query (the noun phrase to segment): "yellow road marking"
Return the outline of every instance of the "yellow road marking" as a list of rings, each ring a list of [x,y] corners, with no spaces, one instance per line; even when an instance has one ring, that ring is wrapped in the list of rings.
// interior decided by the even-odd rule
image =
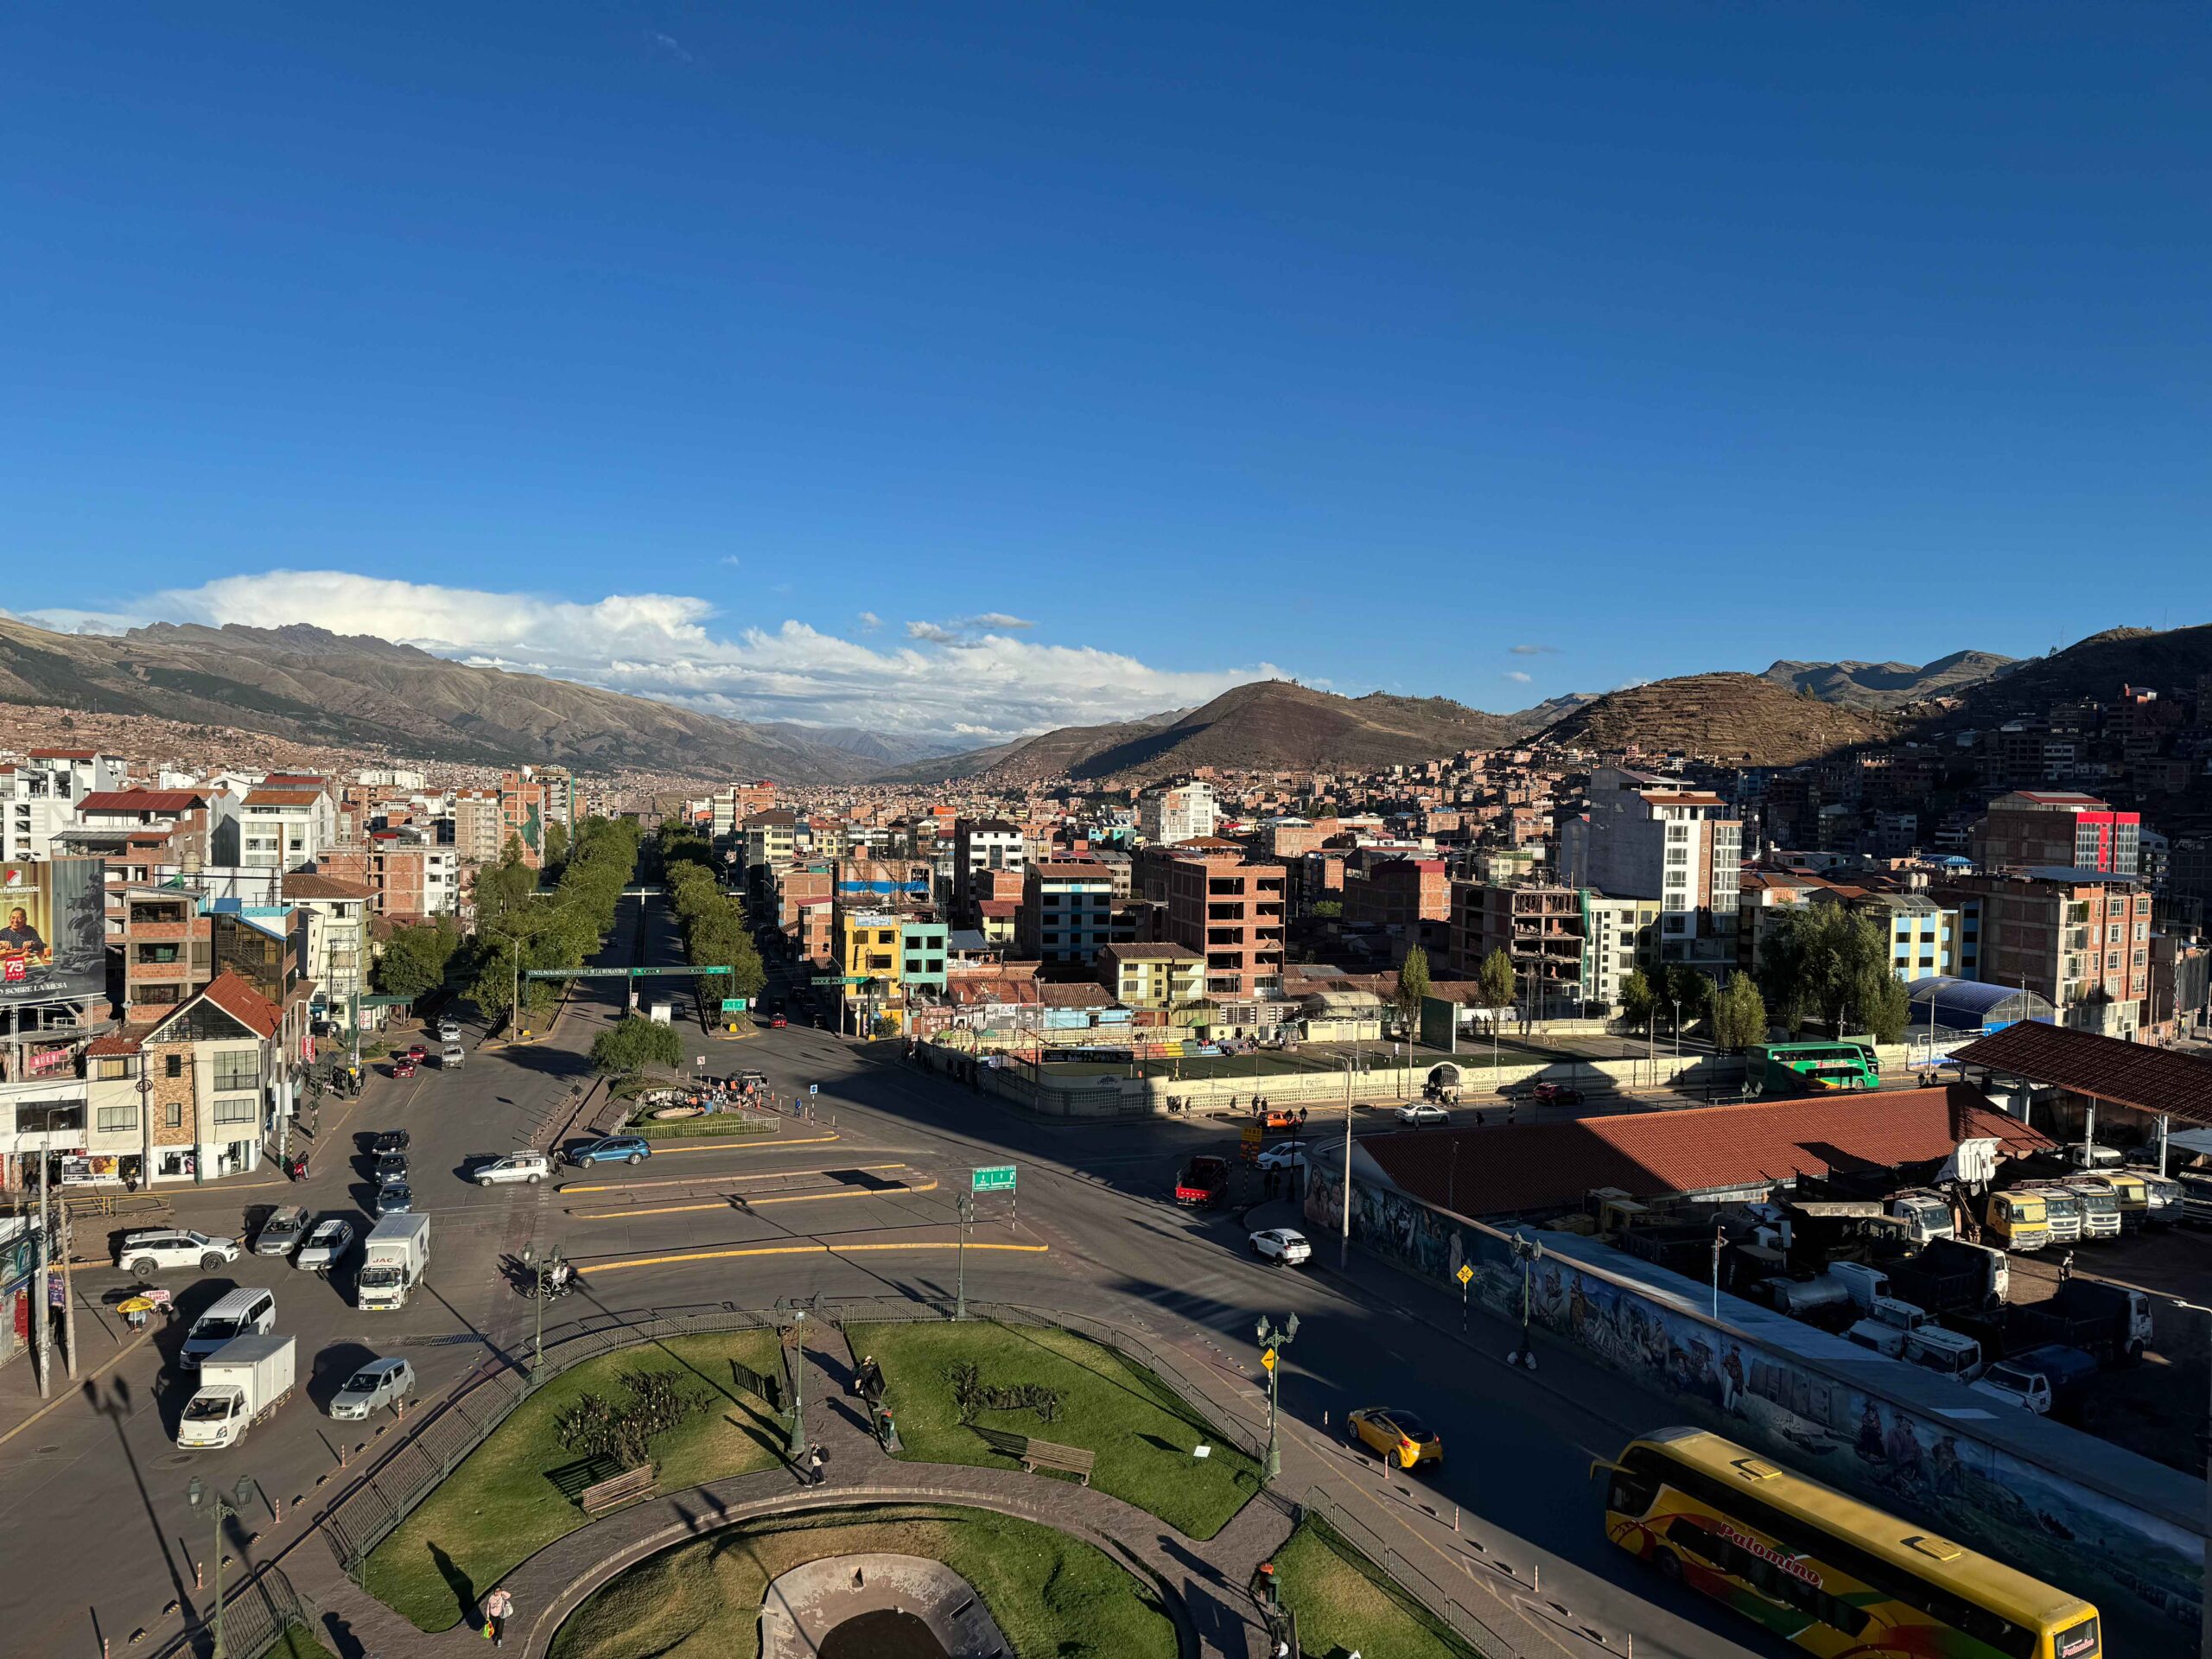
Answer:
[[[933,1180],[925,1184],[873,1189],[847,1189],[751,1198],[734,1193],[718,1201],[640,1209],[569,1212],[573,1219],[610,1219],[708,1211],[728,1211],[741,1201],[748,1208],[766,1205],[847,1198],[877,1198],[934,1191],[938,1184]]]
[[[563,1183],[555,1190],[562,1193],[632,1189],[658,1185],[693,1185],[718,1178],[711,1175],[703,1177],[670,1178],[659,1180],[632,1180],[588,1185]],[[821,1144],[836,1141],[842,1137],[832,1135],[811,1139],[772,1143],[767,1146],[732,1146],[727,1148],[709,1147],[690,1148],[686,1150],[727,1149],[746,1151],[782,1150],[785,1147]],[[771,1172],[774,1173],[802,1173],[812,1172]]]
[[[670,1146],[654,1142],[656,1156],[710,1150],[732,1150],[750,1151],[770,1150],[784,1147],[828,1143],[842,1138],[834,1133],[821,1136],[790,1139],[771,1138],[765,1141],[758,1138],[747,1141],[698,1145]]]
[[[899,1250],[953,1250],[961,1248],[957,1242],[920,1242],[836,1245],[814,1244],[757,1247],[671,1255],[577,1266],[577,1272],[587,1274],[639,1267],[732,1258],[814,1254],[837,1255]],[[1046,1253],[1051,1247],[1044,1244],[970,1243],[965,1245],[966,1249],[1021,1253]]]

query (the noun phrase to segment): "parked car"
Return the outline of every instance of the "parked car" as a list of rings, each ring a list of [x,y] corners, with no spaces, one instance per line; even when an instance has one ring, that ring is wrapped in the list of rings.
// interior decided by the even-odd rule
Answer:
[[[176,1228],[134,1232],[126,1236],[118,1251],[117,1265],[143,1277],[159,1270],[191,1267],[208,1273],[239,1257],[241,1249],[235,1240]]]
[[[640,1163],[652,1154],[651,1144],[639,1136],[623,1135],[606,1137],[571,1149],[567,1154],[571,1163],[580,1167],[608,1161],[620,1161],[633,1165]]]
[[[378,1154],[408,1151],[411,1145],[411,1133],[404,1128],[375,1132],[370,1144],[370,1150]]]
[[[1304,1140],[1291,1140],[1277,1142],[1265,1147],[1255,1158],[1255,1166],[1263,1171],[1277,1171],[1305,1168],[1306,1143]]]
[[[1282,1265],[1302,1264],[1309,1260],[1312,1253],[1310,1243],[1302,1233],[1289,1228],[1278,1228],[1255,1231],[1249,1236],[1254,1252],[1261,1258]]]
[[[1351,1411],[1346,1417],[1347,1435],[1355,1444],[1363,1445],[1406,1470],[1423,1462],[1442,1460],[1443,1452],[1440,1438],[1412,1413],[1398,1408],[1367,1408]]]
[[[1408,1103],[1396,1108],[1396,1116],[1400,1122],[1409,1127],[1448,1127],[1451,1122],[1449,1113],[1442,1106],[1427,1103]]]
[[[1585,1099],[1581,1090],[1571,1085],[1548,1082],[1539,1082],[1530,1089],[1530,1098],[1538,1103],[1579,1104]]]
[[[352,1223],[341,1217],[328,1217],[317,1223],[293,1261],[296,1268],[327,1274],[349,1251],[356,1233]]]
[[[1295,1109],[1271,1108],[1265,1112],[1262,1121],[1263,1132],[1272,1132],[1294,1130],[1301,1127],[1304,1121],[1300,1112]]]
[[[354,1372],[329,1402],[328,1415],[338,1421],[359,1421],[367,1419],[376,1408],[395,1407],[413,1389],[414,1378],[410,1361],[398,1357],[381,1357],[369,1361]]]
[[[411,1189],[404,1181],[394,1180],[385,1184],[379,1188],[374,1205],[375,1214],[378,1217],[410,1211],[413,1208]]]
[[[307,1230],[308,1220],[305,1210],[300,1205],[281,1205],[274,1209],[263,1224],[255,1239],[253,1252],[256,1255],[281,1256],[289,1254]]]
[[[553,1160],[546,1154],[534,1151],[524,1151],[497,1157],[479,1166],[473,1174],[479,1186],[489,1187],[497,1184],[522,1183],[536,1185],[550,1178],[555,1170]]]

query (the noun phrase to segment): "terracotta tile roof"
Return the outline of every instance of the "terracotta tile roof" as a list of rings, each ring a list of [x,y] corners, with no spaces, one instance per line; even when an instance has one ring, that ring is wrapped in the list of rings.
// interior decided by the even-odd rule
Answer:
[[[217,976],[198,995],[266,1039],[274,1037],[281,1026],[281,1011],[238,976],[227,970]],[[180,1007],[191,1006],[189,1001]]]
[[[105,1057],[125,1056],[139,1052],[141,1046],[139,1039],[125,1033],[114,1033],[97,1038],[88,1045],[86,1051],[88,1057]]]
[[[118,812],[146,812],[173,816],[206,804],[207,797],[194,791],[162,791],[136,789],[116,791],[95,791],[83,796],[79,804],[79,815]]]
[[[1168,943],[1118,943],[1104,946],[1104,953],[1121,962],[1147,960],[1203,961],[1204,957],[1200,952],[1183,945]]]
[[[374,890],[368,887],[310,871],[285,873],[282,880],[283,895],[287,899],[364,900],[374,897]]]
[[[1114,999],[1103,986],[1094,982],[1043,982],[1039,985],[1040,1000],[1046,1007],[1072,1009],[1098,1009],[1115,1007]]]
[[[1396,1184],[1418,1197],[1470,1216],[1526,1214],[1575,1205],[1591,1189],[1610,1186],[1647,1198],[1784,1180],[1800,1173],[1877,1168],[1945,1157],[1965,1138],[1994,1137],[2006,1154],[2021,1154],[2050,1146],[2048,1137],[1995,1109],[1972,1084],[1954,1084],[1940,1088],[1595,1117],[1556,1123],[1491,1127],[1440,1134],[1430,1129],[1361,1138],[1359,1144]]]
[[[74,761],[89,761],[98,758],[99,751],[92,750],[35,749],[29,752],[33,760],[52,760]]]
[[[265,786],[255,788],[245,798],[245,804],[249,806],[299,807],[310,805],[323,797],[321,791],[311,789],[270,788]]]
[[[2212,1127],[2212,1061],[2177,1052],[2039,1022],[2023,1022],[1948,1051],[1959,1062],[2152,1113],[2167,1114],[2196,1125]]]
[[[1110,880],[1111,873],[1103,863],[1077,861],[1055,861],[1038,863],[1029,866],[1030,873],[1045,880],[1083,880],[1103,881]]]

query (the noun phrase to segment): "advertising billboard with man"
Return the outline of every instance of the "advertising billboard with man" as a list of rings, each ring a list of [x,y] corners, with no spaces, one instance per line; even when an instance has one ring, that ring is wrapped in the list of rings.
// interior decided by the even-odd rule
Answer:
[[[98,858],[66,858],[48,861],[0,863],[0,1005],[95,999],[105,994],[105,861]]]

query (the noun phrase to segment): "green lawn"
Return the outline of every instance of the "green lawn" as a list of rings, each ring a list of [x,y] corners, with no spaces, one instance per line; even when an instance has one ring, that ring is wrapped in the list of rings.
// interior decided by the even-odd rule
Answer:
[[[620,1373],[632,1369],[683,1369],[715,1392],[710,1408],[654,1445],[663,1491],[673,1491],[774,1464],[780,1455],[782,1429],[764,1402],[735,1389],[729,1361],[769,1374],[779,1365],[776,1332],[752,1331],[671,1338],[593,1359],[553,1379],[515,1411],[367,1560],[365,1586],[427,1632],[446,1630],[472,1613],[477,1598],[534,1552],[585,1522],[583,1514],[547,1477],[577,1461],[557,1439],[553,1420],[558,1409],[588,1391],[623,1398]]]
[[[737,1113],[710,1113],[696,1117],[660,1121],[644,1119],[632,1122],[625,1131],[652,1141],[701,1138],[736,1139],[750,1135],[774,1134],[777,1124]]]
[[[1281,1599],[1297,1616],[1301,1650],[1312,1659],[1341,1659],[1357,1650],[1363,1659],[1482,1659],[1477,1650],[1453,1634],[1377,1567],[1325,1523],[1309,1517],[1274,1556]]]
[[[1259,1488],[1259,1469],[1159,1377],[1109,1350],[1066,1331],[966,1322],[849,1326],[847,1335],[855,1356],[871,1356],[880,1363],[908,1459],[996,1467],[1017,1466],[959,1421],[946,1369],[963,1360],[977,1364],[983,1382],[998,1387],[1031,1382],[1059,1389],[1064,1402],[1056,1421],[1047,1425],[1031,1411],[982,1413],[979,1425],[1094,1451],[1093,1485],[1160,1516],[1190,1538],[1211,1539]],[[1200,1443],[1213,1448],[1205,1460],[1192,1456]]]
[[[760,1523],[678,1547],[641,1563],[595,1593],[564,1624],[552,1644],[553,1659],[757,1659],[759,1611],[768,1584],[785,1571],[823,1557],[880,1552],[942,1560],[972,1585],[1022,1659],[1175,1659],[1176,1633],[1151,1590],[1093,1547],[1039,1525],[982,1511],[918,1507],[874,1508]]]

